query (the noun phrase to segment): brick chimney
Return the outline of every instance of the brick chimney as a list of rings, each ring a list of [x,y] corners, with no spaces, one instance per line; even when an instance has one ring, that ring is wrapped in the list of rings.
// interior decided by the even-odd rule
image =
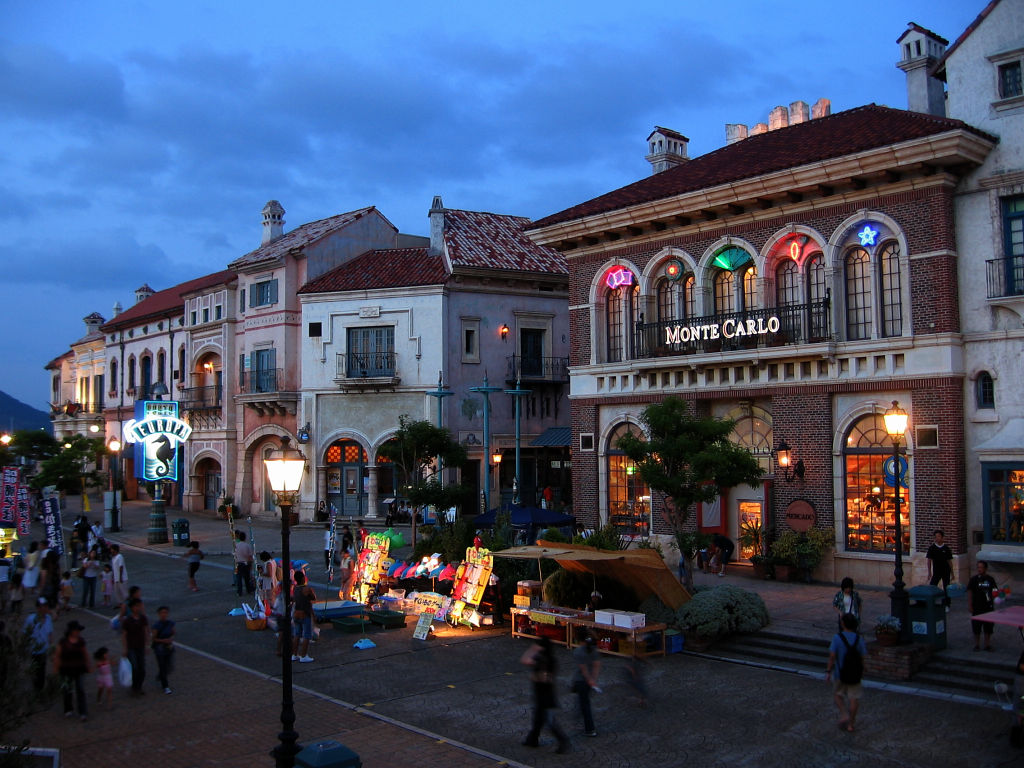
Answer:
[[[265,245],[282,236],[283,234],[284,220],[283,218],[285,211],[279,202],[275,200],[269,200],[262,210],[262,234],[261,245]]]

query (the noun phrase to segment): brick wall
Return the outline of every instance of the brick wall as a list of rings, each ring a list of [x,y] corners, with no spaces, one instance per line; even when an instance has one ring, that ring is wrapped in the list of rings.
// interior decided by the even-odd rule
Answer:
[[[793,459],[804,461],[805,473],[803,481],[797,479],[787,482],[779,475],[772,489],[772,510],[770,510],[773,538],[789,528],[784,521],[785,510],[791,502],[799,499],[809,502],[816,512],[816,527],[827,528],[834,525],[833,504],[834,496],[832,450],[834,431],[832,412],[832,395],[826,392],[781,394],[771,396],[771,408],[775,449],[783,439],[793,448]]]
[[[934,425],[938,427],[938,448],[925,448],[913,447],[913,461],[912,488],[916,523],[914,547],[919,551],[925,551],[932,540],[932,533],[935,528],[944,528],[947,541],[956,554],[966,553],[969,541],[964,512],[966,508],[963,399],[961,380],[955,379],[924,388],[915,390],[912,396],[911,425]]]

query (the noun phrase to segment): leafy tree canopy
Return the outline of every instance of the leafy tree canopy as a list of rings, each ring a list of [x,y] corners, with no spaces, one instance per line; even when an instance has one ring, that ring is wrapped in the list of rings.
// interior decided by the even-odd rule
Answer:
[[[442,485],[436,471],[435,460],[439,456],[446,467],[458,467],[465,463],[467,455],[463,446],[453,439],[449,430],[436,426],[425,420],[413,420],[407,414],[399,418],[400,427],[391,440],[380,447],[378,454],[397,464],[409,485],[403,489],[410,502],[416,507],[433,506],[439,510],[462,505],[465,500],[466,489],[458,485]]]
[[[731,442],[729,437],[735,425],[735,421],[712,418],[700,418],[692,414],[683,400],[671,396],[660,403],[654,403],[645,408],[640,418],[647,434],[646,438],[628,434],[619,439],[618,446],[635,463],[642,478],[651,489],[662,492],[673,501],[666,513],[675,531],[681,530],[687,519],[691,507],[698,502],[711,502],[719,493],[719,489],[744,484],[758,486],[763,471],[748,450]]]

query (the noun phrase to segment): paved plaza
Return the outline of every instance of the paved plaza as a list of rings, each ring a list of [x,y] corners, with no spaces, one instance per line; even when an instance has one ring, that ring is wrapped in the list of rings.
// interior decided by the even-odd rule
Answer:
[[[511,638],[507,627],[477,632],[440,626],[428,641],[413,640],[411,630],[370,630],[376,648],[361,651],[352,646],[357,637],[323,625],[320,641],[312,646],[313,664],[295,664],[296,727],[302,744],[333,738],[357,752],[366,766],[427,765],[702,766],[827,766],[870,763],[874,766],[998,766],[1024,764],[1024,754],[1008,746],[1009,715],[991,699],[945,696],[907,686],[868,685],[856,733],[839,732],[829,689],[822,677],[681,654],[650,660],[645,670],[651,698],[644,709],[628,693],[623,659],[605,658],[601,676],[602,694],[593,697],[598,737],[585,738],[568,686],[570,659],[565,649],[557,652],[561,675],[559,722],[573,735],[573,753],[555,756],[551,737],[537,750],[520,745],[530,720],[530,684],[519,659],[526,642]],[[239,602],[231,585],[229,532],[225,521],[191,515],[191,534],[209,554],[199,573],[200,593],[187,592],[182,547],[147,545],[148,507],[129,503],[123,533],[110,536],[124,543],[131,583],[140,583],[151,618],[158,604],[168,603],[178,624],[179,649],[171,682],[174,693],[165,697],[155,685],[155,664],[150,660],[146,696],[136,701],[119,688],[111,711],[92,709],[88,723],[62,718],[59,704],[31,719],[26,731],[35,746],[60,746],[66,768],[137,766],[142,761],[174,766],[268,766],[280,725],[280,669],[272,633],[247,631],[242,619],[227,614]],[[720,579],[762,592],[773,618],[773,629],[822,638],[832,633],[831,586],[757,582],[739,575]],[[322,529],[302,526],[293,532],[293,552],[310,562],[314,582],[322,582]],[[119,639],[108,627],[109,610],[75,610],[72,615],[86,625],[88,646],[119,648]],[[949,653],[971,658],[966,618],[954,602]],[[1014,662],[1022,642],[1011,629],[998,630],[995,657]],[[279,526],[257,522],[253,527],[257,549],[279,549]],[[885,592],[865,592],[866,617],[887,611]]]

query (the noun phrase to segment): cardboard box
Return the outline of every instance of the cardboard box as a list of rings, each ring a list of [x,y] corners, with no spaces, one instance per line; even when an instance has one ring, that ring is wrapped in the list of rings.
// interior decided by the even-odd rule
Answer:
[[[645,614],[641,613],[621,611],[613,611],[614,626],[625,628],[641,628],[645,626],[646,622]]]
[[[613,609],[600,609],[595,611],[594,618],[595,623],[613,626],[615,625],[615,614],[620,613],[621,612]]]

